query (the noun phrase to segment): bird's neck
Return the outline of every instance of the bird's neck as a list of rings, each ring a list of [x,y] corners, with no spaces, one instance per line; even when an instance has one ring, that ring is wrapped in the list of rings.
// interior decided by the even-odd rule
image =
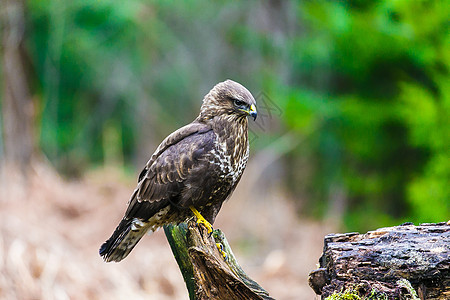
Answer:
[[[235,137],[240,137],[244,135],[247,137],[248,127],[248,121],[246,117],[237,118],[235,115],[223,115],[221,116],[217,116],[212,119],[209,123],[213,130],[218,136],[220,138],[226,139],[230,137],[230,136]]]
[[[233,160],[237,159],[246,155],[248,155],[248,121],[246,117],[240,118],[239,119],[232,116],[223,116],[217,116],[209,123],[216,135],[217,141],[219,146],[226,149],[226,152],[230,155]],[[230,120],[231,117],[234,117],[234,119]]]

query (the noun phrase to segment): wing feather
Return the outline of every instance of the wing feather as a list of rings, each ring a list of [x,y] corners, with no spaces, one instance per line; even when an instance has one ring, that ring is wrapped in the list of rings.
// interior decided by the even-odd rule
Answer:
[[[159,146],[148,162],[139,176],[139,182],[131,197],[124,217],[110,238],[101,246],[100,254],[107,261],[119,261],[126,257],[146,232],[159,226],[154,222],[159,222],[170,210],[170,204],[179,202],[185,189],[185,182],[193,170],[201,173],[201,163],[199,159],[206,151],[212,147],[214,135],[211,129],[204,125],[196,123],[191,123],[168,136]]]
[[[184,183],[194,168],[199,162],[200,157],[205,154],[205,150],[212,148],[212,129],[203,124],[197,123],[192,123],[181,128],[170,135],[161,143],[146,165],[144,169],[140,174],[140,179],[136,191],[131,198],[129,202],[129,207],[125,216],[130,218],[137,216],[128,214],[136,209],[130,209],[142,201],[153,203],[156,210],[153,214],[156,213],[157,209],[168,204],[172,197],[176,196],[182,192],[184,188]],[[143,215],[150,215],[149,211]]]

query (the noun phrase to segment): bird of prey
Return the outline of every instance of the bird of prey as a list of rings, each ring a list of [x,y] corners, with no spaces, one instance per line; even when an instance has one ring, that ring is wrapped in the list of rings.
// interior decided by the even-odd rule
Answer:
[[[198,117],[191,123],[177,130],[164,139],[153,154],[140,174],[137,186],[131,196],[125,215],[111,236],[101,247],[99,253],[106,262],[114,261],[119,262],[127,256],[147,231],[154,231],[165,224],[177,224],[187,220],[195,215],[198,223],[203,223],[211,233],[213,223],[224,201],[228,199],[236,187],[246,166],[249,155],[248,128],[247,115],[255,120],[257,115],[255,98],[244,86],[231,80],[227,80],[214,86],[204,98]]]

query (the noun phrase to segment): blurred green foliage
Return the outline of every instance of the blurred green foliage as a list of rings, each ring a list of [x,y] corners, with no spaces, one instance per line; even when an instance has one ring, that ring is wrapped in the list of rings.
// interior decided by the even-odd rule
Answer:
[[[440,1],[383,1],[379,2],[338,2],[316,3],[306,2],[299,7],[299,13],[309,24],[309,30],[295,42],[292,58],[297,67],[294,72],[297,76],[299,84],[293,88],[288,104],[292,113],[286,121],[294,129],[300,131],[312,122],[300,123],[295,116],[297,111],[306,111],[320,124],[311,156],[317,160],[316,176],[311,183],[311,188],[323,202],[329,199],[334,187],[339,185],[348,197],[350,210],[346,217],[347,224],[351,227],[374,227],[382,220],[386,223],[395,223],[397,218],[415,221],[443,221],[450,218],[450,139],[448,77],[449,58],[448,5]]]
[[[252,147],[260,149],[285,134],[302,141],[284,157],[286,186],[297,199],[302,199],[302,213],[324,216],[338,203],[345,208],[345,225],[362,230],[405,221],[421,222],[444,221],[450,217],[450,134],[449,63],[450,59],[448,25],[449,7],[445,1],[244,1],[193,1],[29,0],[27,46],[34,70],[34,90],[39,103],[38,121],[40,147],[58,169],[70,175],[80,174],[90,165],[103,163],[142,164],[165,135],[178,127],[191,121],[198,112],[201,97],[217,82],[229,78],[241,82],[256,94],[262,90],[281,110],[278,130],[262,132]]]

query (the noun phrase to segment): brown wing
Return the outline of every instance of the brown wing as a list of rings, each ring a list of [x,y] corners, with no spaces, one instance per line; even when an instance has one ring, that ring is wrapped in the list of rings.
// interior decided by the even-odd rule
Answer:
[[[113,234],[100,248],[100,254],[107,261],[119,261],[126,257],[146,232],[155,226],[155,218],[151,218],[158,214],[159,218],[164,218],[164,214],[160,211],[170,204],[178,205],[185,189],[185,181],[191,177],[192,172],[201,172],[203,168],[208,168],[203,159],[212,148],[214,141],[214,133],[204,124],[192,123],[176,131],[167,137],[156,150],[140,175],[138,185],[132,195],[125,215]]]
[[[177,204],[181,193],[185,187],[185,181],[190,176],[193,171],[197,173],[204,163],[199,160],[203,157],[212,149],[213,143],[213,134],[211,129],[202,124],[194,123],[181,128],[170,135],[164,140],[155,152],[141,173],[138,185],[131,198],[129,204],[125,217],[132,218],[136,217],[145,220],[149,218],[162,208],[166,206],[170,203]]]

